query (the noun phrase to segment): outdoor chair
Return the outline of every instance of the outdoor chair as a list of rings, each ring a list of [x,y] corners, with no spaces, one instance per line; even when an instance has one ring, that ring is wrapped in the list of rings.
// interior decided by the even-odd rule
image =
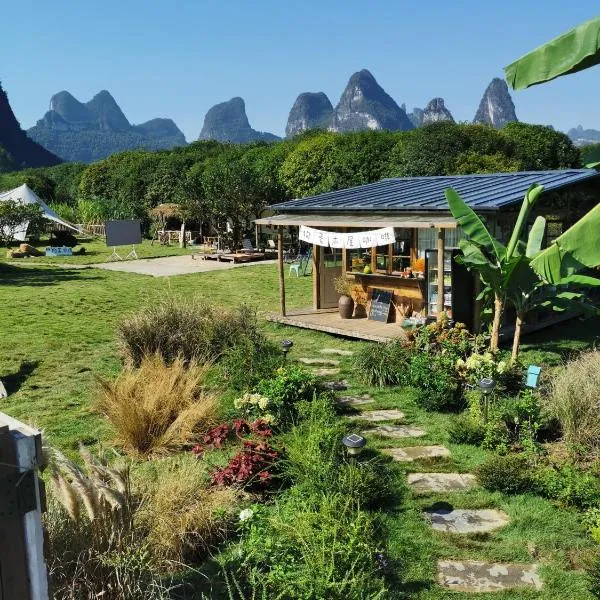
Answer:
[[[295,272],[296,277],[307,275],[312,272],[312,262],[311,259],[312,252],[309,248],[308,254],[300,254],[295,262],[290,264],[289,273]],[[309,264],[311,267],[308,271]]]
[[[267,242],[267,246],[269,250],[276,250],[277,248],[277,246],[274,240],[272,239],[268,239]]]
[[[250,239],[246,238],[244,238],[242,242],[242,249],[241,247],[242,252],[255,252],[255,249]]]

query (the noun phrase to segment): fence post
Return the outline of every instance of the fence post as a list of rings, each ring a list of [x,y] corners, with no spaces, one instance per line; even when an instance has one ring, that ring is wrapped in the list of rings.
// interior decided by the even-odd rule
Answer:
[[[0,412],[0,600],[48,600],[48,586],[47,571],[44,556],[44,544],[41,514],[45,508],[43,500],[43,484],[38,476],[38,469],[43,467],[41,433]]]

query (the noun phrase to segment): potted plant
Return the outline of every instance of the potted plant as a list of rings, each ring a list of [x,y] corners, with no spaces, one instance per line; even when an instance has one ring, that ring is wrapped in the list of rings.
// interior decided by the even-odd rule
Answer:
[[[353,283],[344,275],[341,276],[334,279],[334,288],[340,295],[338,302],[339,313],[342,319],[350,319],[353,317],[354,307],[354,302],[352,295]]]

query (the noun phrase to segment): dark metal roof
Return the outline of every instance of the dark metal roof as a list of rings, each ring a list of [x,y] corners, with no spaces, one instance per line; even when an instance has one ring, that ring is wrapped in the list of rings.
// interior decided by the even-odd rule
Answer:
[[[276,204],[269,208],[287,212],[300,211],[425,211],[448,210],[444,192],[449,187],[454,188],[471,208],[479,210],[496,210],[512,204],[521,202],[525,193],[531,184],[536,183],[543,185],[546,191],[554,190],[599,176],[598,172],[592,169],[571,169],[564,170],[445,176],[390,178],[373,183]]]

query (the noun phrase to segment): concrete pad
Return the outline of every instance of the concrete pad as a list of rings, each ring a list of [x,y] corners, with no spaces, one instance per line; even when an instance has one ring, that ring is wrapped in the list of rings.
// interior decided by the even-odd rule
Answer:
[[[439,531],[457,534],[484,533],[504,527],[508,524],[509,520],[508,516],[504,512],[491,509],[458,509],[434,508],[424,512],[425,518],[429,520],[433,529]]]
[[[269,260],[236,264],[211,260],[192,259],[191,254],[167,257],[100,263],[89,265],[91,267],[114,271],[128,272],[156,277],[161,277],[214,271],[245,267],[252,265],[271,265],[276,264],[276,260]],[[107,251],[107,255],[111,253]]]
[[[457,592],[470,592],[474,593],[493,592],[521,588],[533,588],[539,591],[544,585],[537,574],[537,564],[498,563],[464,560],[439,560],[438,565],[438,572],[437,577],[439,585]]]
[[[361,435],[376,435],[382,437],[397,439],[411,437],[420,437],[426,434],[423,429],[409,426],[385,425],[380,425],[376,427],[362,432]]]
[[[320,353],[328,355],[351,356],[355,353],[349,350],[345,350],[334,348],[324,348],[320,350]]]
[[[448,473],[412,473],[408,475],[408,483],[415,492],[427,493],[428,492],[448,492],[465,490],[476,485],[476,477],[472,474]]]
[[[362,396],[341,396],[336,399],[337,403],[343,406],[360,406],[376,402],[370,395],[366,394]]]
[[[406,462],[412,462],[416,460],[428,460],[450,456],[450,451],[443,446],[414,446],[416,447],[393,448],[384,449],[381,451],[393,457],[395,461]]]
[[[298,361],[302,364],[306,365],[330,367],[336,367],[340,365],[340,361],[335,359],[313,358],[299,358]]]
[[[402,411],[394,409],[388,410],[380,410],[366,411],[353,415],[349,415],[348,418],[354,420],[361,420],[374,422],[404,419],[405,415]]]
[[[315,376],[320,377],[325,377],[329,376],[338,375],[340,372],[340,368],[317,368],[312,371]]]
[[[343,391],[347,390],[349,385],[345,379],[341,381],[328,381],[321,384],[321,388],[331,391]]]

